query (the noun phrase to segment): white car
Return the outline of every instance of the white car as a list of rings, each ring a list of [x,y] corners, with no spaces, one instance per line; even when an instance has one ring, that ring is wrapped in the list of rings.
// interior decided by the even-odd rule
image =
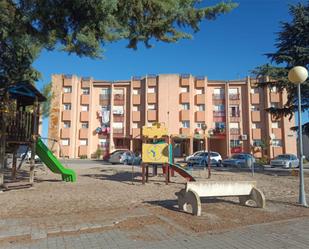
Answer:
[[[207,166],[208,160],[208,152],[197,152],[196,154],[191,157],[187,160],[188,166]],[[222,158],[220,154],[216,152],[210,152],[210,155],[211,165],[215,165],[219,167],[221,166],[222,162]]]
[[[270,162],[271,167],[277,167],[290,168],[294,168],[299,167],[299,160],[296,155],[290,154],[281,154],[283,155],[279,155],[272,160]]]
[[[192,157],[197,156],[204,152],[205,151],[197,151],[192,154],[186,157],[185,160],[186,161],[190,160]]]

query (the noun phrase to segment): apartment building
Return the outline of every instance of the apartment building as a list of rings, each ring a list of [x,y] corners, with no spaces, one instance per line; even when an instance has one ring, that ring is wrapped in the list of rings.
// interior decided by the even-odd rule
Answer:
[[[181,157],[204,148],[219,152],[224,158],[239,152],[253,153],[257,157],[266,156],[270,158],[282,153],[296,153],[296,134],[289,129],[295,124],[293,119],[284,118],[276,119],[266,112],[264,108],[280,106],[286,101],[286,93],[278,93],[275,88],[257,89],[257,80],[249,78],[229,81],[209,80],[205,77],[194,77],[190,75],[166,74],[162,75],[148,75],[144,77],[133,77],[129,80],[121,81],[105,81],[68,75],[52,75],[52,89],[54,96],[51,105],[51,112],[49,122],[49,137],[60,141],[53,149],[57,156],[62,157],[77,158],[83,156],[94,157],[97,151],[102,150],[104,154],[119,149],[130,149],[134,151],[141,151],[141,128],[145,125],[150,125],[156,122],[164,123],[175,146],[175,157]],[[207,125],[207,142],[204,144],[204,132],[202,128],[203,123]]]

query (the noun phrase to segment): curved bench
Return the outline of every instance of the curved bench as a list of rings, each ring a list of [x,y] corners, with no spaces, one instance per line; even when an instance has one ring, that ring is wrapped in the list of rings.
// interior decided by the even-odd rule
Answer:
[[[190,204],[192,208],[193,215],[201,216],[201,197],[239,197],[240,205],[246,205],[248,200],[252,200],[256,203],[256,207],[264,208],[266,204],[265,199],[263,192],[256,188],[256,182],[252,181],[211,181],[205,182],[200,181],[196,182],[187,182],[185,188],[174,194],[178,197],[178,202],[179,210],[182,211],[188,212],[187,205]]]

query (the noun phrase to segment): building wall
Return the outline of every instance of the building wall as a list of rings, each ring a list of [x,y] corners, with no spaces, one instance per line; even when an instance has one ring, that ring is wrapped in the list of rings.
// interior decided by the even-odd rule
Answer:
[[[102,81],[74,76],[52,75],[54,97],[51,104],[51,112],[49,126],[49,137],[59,140],[60,146],[55,146],[54,150],[57,156],[63,156],[74,158],[83,156],[94,157],[98,148],[106,152],[124,148],[141,151],[141,130],[142,126],[158,122],[165,124],[177,149],[177,155],[181,156],[206,147],[218,152],[224,157],[240,152],[252,153],[257,157],[267,156],[271,158],[281,153],[296,153],[296,136],[289,128],[295,124],[294,119],[282,118],[277,120],[264,110],[274,105],[281,106],[286,100],[286,92],[280,93],[268,88],[264,89],[256,88],[256,80],[248,78],[241,80],[226,81],[214,80],[209,80],[205,77],[194,77],[190,75],[167,74],[163,75],[148,75],[142,78],[134,77],[126,81]],[[102,127],[100,112],[103,106],[110,110],[110,132],[96,133],[97,128]],[[209,138],[204,146],[204,131],[200,128],[204,122],[207,126],[206,134]],[[65,104],[71,104],[71,110],[65,110]],[[70,123],[70,127],[66,128],[65,121]],[[85,105],[89,106],[87,111],[83,111]],[[85,128],[85,122],[88,122],[88,128]],[[85,89],[89,89],[89,93],[85,93]],[[72,92],[67,92],[69,87]]]

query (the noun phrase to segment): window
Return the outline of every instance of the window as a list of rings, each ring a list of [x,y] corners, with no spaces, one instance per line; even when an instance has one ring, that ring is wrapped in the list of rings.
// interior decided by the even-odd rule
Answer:
[[[251,111],[259,111],[260,109],[258,105],[252,105],[251,107]]]
[[[156,110],[156,105],[154,104],[148,104],[148,110]]]
[[[81,124],[81,128],[88,128],[89,126],[88,122],[82,122]]]
[[[140,89],[133,89],[133,94],[138,95],[140,94]]]
[[[148,87],[147,92],[150,93],[155,93],[156,91],[156,87]]]
[[[238,105],[231,105],[230,108],[230,113],[231,117],[238,117],[240,116],[240,112],[239,107]]]
[[[190,108],[190,104],[189,103],[186,103],[182,104],[182,109],[185,110],[189,110]]]
[[[252,123],[252,129],[260,129],[261,128],[261,124],[259,123]]]
[[[88,139],[80,139],[80,145],[85,146],[83,145],[88,145]]]
[[[231,129],[239,129],[239,123],[230,123],[229,126]]]
[[[64,121],[63,123],[63,127],[66,128],[70,128],[70,126],[71,122],[69,121]]]
[[[132,128],[139,128],[139,123],[135,122],[134,123],[133,121]]]
[[[64,104],[63,106],[64,110],[71,110],[71,104]]]
[[[71,93],[72,91],[72,87],[64,87],[63,90],[64,93]]]
[[[124,93],[124,89],[120,88],[115,88],[113,91],[114,94],[117,95],[115,94],[123,95]]]
[[[198,122],[197,124],[196,122],[196,127],[201,129],[204,123]]]
[[[222,104],[220,105],[214,105],[214,110],[217,111],[224,111],[225,110],[225,106]]]
[[[107,147],[108,143],[107,139],[99,139],[99,146],[102,147]]]
[[[274,128],[280,128],[280,122],[272,122],[271,127]]]
[[[82,88],[82,94],[87,95],[89,95],[90,91],[90,89],[88,88]]]
[[[204,94],[204,89],[196,89],[196,94]]]
[[[228,93],[232,95],[234,94],[238,94],[238,88],[230,88],[229,90],[228,88]]]
[[[273,139],[272,142],[272,146],[277,147],[281,147],[282,145],[282,140],[280,139]]]
[[[241,145],[240,140],[230,140],[230,146],[231,148],[236,147],[242,146]]]
[[[225,123],[223,122],[215,122],[214,125],[215,128],[221,129],[225,128]]]
[[[181,87],[180,89],[181,93],[184,93],[189,92],[189,87]]]
[[[277,91],[277,87],[275,86],[271,87],[270,86],[270,91],[274,93],[278,92]]]
[[[257,88],[251,88],[250,91],[252,94],[259,93],[259,89]]]
[[[190,128],[190,122],[188,121],[182,121],[182,127],[185,128]]]
[[[113,114],[122,115],[124,114],[124,107],[122,106],[113,106]]]
[[[110,88],[102,88],[101,90],[101,94],[106,95],[110,95]]]
[[[215,88],[214,90],[214,94],[217,95],[224,95],[224,89],[222,88]]]
[[[82,105],[81,107],[81,111],[88,111],[89,110],[89,106],[87,105]]]
[[[133,105],[133,106],[132,110],[135,111],[140,111],[140,106],[138,105]]]
[[[279,108],[279,103],[271,103],[271,106],[269,107],[275,108]]]
[[[261,147],[262,143],[262,141],[260,140],[253,140],[253,146],[260,147]]]
[[[61,144],[64,146],[68,146],[69,144],[69,139],[61,139]]]
[[[198,111],[205,111],[205,105],[203,104],[199,104],[198,106],[197,104]]]
[[[113,128],[118,129],[122,129],[123,127],[123,123],[121,122],[114,122],[113,124]]]

